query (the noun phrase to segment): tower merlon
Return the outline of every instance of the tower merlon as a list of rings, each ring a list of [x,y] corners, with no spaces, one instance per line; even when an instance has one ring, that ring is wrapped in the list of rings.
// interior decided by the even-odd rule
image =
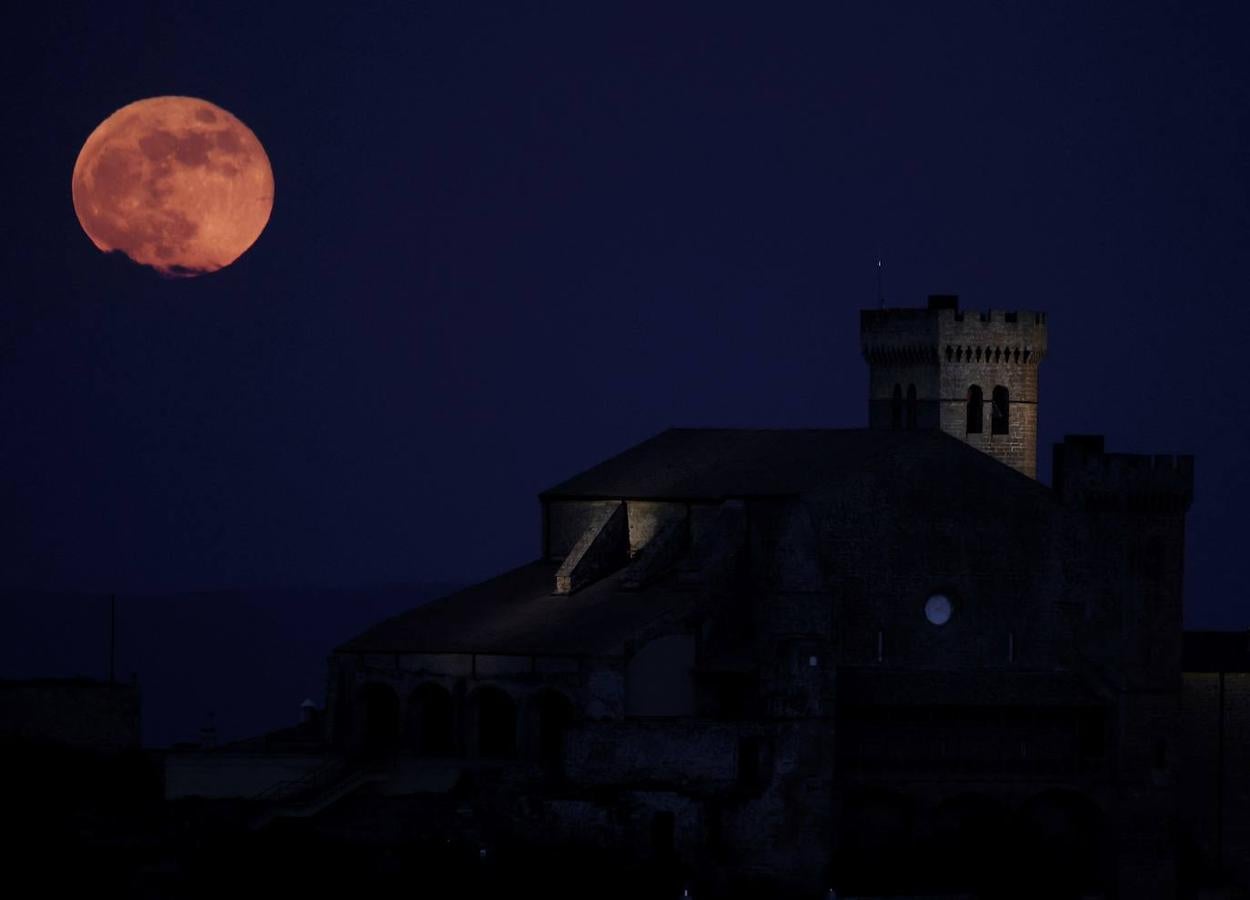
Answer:
[[[861,340],[865,357],[871,362],[882,354],[892,354],[907,347],[924,347],[941,356],[945,362],[974,362],[991,361],[1040,363],[1047,350],[1046,313],[1023,310],[994,310],[965,313],[953,310],[887,309],[861,311]]]

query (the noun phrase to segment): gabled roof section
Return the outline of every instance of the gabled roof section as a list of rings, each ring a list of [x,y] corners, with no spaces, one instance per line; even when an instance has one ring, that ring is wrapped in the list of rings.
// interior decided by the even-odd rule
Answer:
[[[335,650],[339,653],[489,653],[535,655],[617,656],[623,654],[625,641],[667,617],[677,616],[692,607],[698,595],[671,582],[662,582],[642,591],[623,592],[621,570],[572,595],[553,594],[558,563],[537,561],[381,622]]]
[[[800,495],[832,487],[846,478],[874,471],[885,473],[912,469],[919,463],[934,463],[1006,490],[1050,493],[1049,489],[957,439],[938,431],[890,431],[863,429],[669,429],[541,493],[541,499],[602,499],[711,500],[735,497]]]

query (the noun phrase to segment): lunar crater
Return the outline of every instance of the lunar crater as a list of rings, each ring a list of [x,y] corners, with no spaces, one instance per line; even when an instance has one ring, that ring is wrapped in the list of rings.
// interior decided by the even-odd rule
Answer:
[[[199,99],[161,96],[131,104],[106,119],[89,137],[76,162],[72,184],[75,209],[84,230],[101,251],[121,251],[134,260],[172,277],[202,274],[230,264],[252,245],[266,226],[272,208],[273,174],[263,148],[249,128],[228,112]]]

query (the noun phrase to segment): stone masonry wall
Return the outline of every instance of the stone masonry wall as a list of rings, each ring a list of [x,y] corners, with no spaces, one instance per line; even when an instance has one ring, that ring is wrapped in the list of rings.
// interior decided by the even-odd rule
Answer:
[[[888,309],[861,312],[861,341],[869,369],[869,428],[894,427],[894,389],[898,385],[905,399],[910,385],[915,385],[918,403],[915,428],[940,428],[1031,477],[1036,477],[1038,368],[1046,352],[1047,334],[1044,314],[1028,311],[962,311],[955,309]],[[992,433],[992,403],[994,388],[1001,385],[1010,391],[1009,433]],[[967,429],[967,397],[972,384],[981,387],[983,399],[982,432],[970,434]]]

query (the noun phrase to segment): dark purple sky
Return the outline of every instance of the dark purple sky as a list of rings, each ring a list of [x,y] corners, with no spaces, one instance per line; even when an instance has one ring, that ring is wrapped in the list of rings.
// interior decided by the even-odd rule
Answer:
[[[914,306],[929,292],[959,292],[965,306],[1048,310],[1052,351],[1042,369],[1042,459],[1063,432],[1105,432],[1112,450],[1196,453],[1199,483],[1190,521],[1188,624],[1250,625],[1243,566],[1250,408],[1244,357],[1250,330],[1250,20],[1245,3],[1018,4],[986,3],[701,5],[655,4],[324,4],[197,4],[36,3],[6,19],[4,49],[3,291],[0,298],[0,587],[124,591],[478,579],[534,556],[539,542],[537,491],[669,425],[862,426],[867,378],[857,341],[858,310],[875,302],[874,259],[884,256],[889,301]],[[142,96],[199,95],[237,114],[267,146],[277,183],[274,217],[256,246],[229,270],[175,282],[93,248],[70,205],[70,171],[83,140],[110,112]]]

